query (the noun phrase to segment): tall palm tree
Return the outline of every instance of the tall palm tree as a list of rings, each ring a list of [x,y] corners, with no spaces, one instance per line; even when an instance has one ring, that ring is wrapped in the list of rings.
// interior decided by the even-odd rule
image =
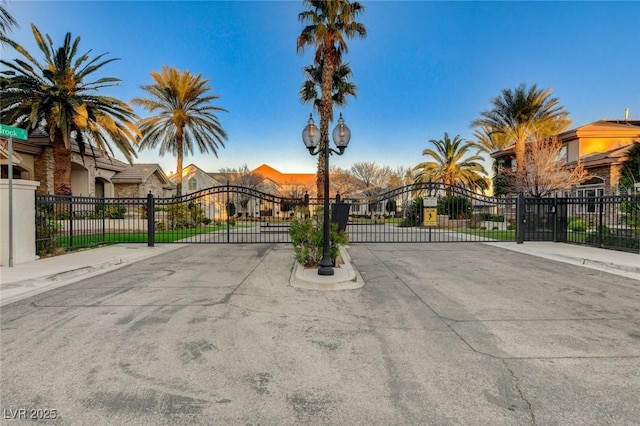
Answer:
[[[329,141],[329,122],[333,114],[332,92],[334,72],[341,62],[342,54],[349,50],[345,38],[350,39],[357,35],[361,38],[366,37],[366,28],[360,23],[356,22],[357,17],[364,11],[364,6],[358,2],[351,2],[347,0],[304,0],[304,4],[310,9],[299,13],[299,19],[306,24],[297,40],[297,50],[301,54],[307,46],[315,47],[315,64],[322,64],[322,92],[320,108],[320,148],[323,149]],[[318,196],[323,198],[324,186],[324,165],[325,159],[320,156],[318,167]]]
[[[441,182],[447,185],[458,185],[475,190],[488,188],[489,182],[484,168],[481,163],[482,157],[476,154],[470,156],[470,150],[478,148],[475,144],[466,141],[458,135],[451,139],[448,134],[444,132],[444,138],[439,140],[433,139],[429,141],[435,148],[423,150],[423,155],[429,156],[432,161],[421,162],[413,168],[416,178],[416,182],[426,182],[430,181]]]
[[[148,98],[134,98],[131,103],[143,107],[151,113],[156,115],[142,119],[138,124],[143,135],[139,143],[140,149],[155,148],[159,145],[161,157],[168,151],[177,158],[176,177],[177,195],[182,196],[182,180],[183,158],[185,154],[193,154],[195,144],[201,153],[213,153],[216,157],[219,146],[223,147],[227,136],[218,119],[216,112],[228,112],[224,109],[211,104],[220,97],[216,95],[207,93],[212,89],[207,85],[210,80],[202,78],[202,74],[194,75],[187,71],[181,72],[165,65],[160,72],[150,72],[156,83],[140,87],[152,97]]]
[[[323,69],[323,60],[321,63],[316,65],[310,65],[304,68],[304,72],[307,79],[303,83],[300,90],[300,99],[302,103],[312,103],[315,110],[321,114],[322,99],[321,98]],[[349,80],[352,75],[352,72],[348,64],[339,64],[334,73],[331,98],[333,105],[340,108],[346,106],[349,96],[356,97],[357,91],[357,86]],[[324,158],[321,154],[318,159],[318,172],[316,183],[318,194],[322,194],[324,180],[320,178],[324,173]],[[328,120],[333,122],[333,114]]]
[[[503,89],[501,95],[492,99],[490,109],[481,112],[481,118],[473,121],[472,126],[484,127],[503,134],[515,144],[514,148],[517,166],[516,177],[516,188],[520,192],[524,173],[524,167],[525,145],[528,139],[538,139],[567,129],[571,122],[568,118],[568,114],[561,105],[557,98],[551,97],[551,89],[539,89],[535,84],[528,88],[523,82],[515,90]]]
[[[85,151],[85,144],[113,156],[112,142],[130,163],[136,155],[134,145],[139,132],[135,124],[137,117],[129,105],[115,98],[97,95],[95,91],[107,87],[115,86],[122,80],[107,76],[93,81],[86,81],[95,72],[116,59],[103,59],[107,52],[90,59],[88,52],[78,56],[79,36],[72,41],[70,32],[66,34],[63,45],[56,49],[50,36],[43,37],[39,30],[32,24],[32,32],[39,48],[44,55],[44,63],[39,62],[21,46],[1,35],[0,39],[11,46],[25,58],[12,62],[0,60],[9,69],[2,71],[0,95],[2,99],[1,122],[33,130],[40,125],[46,128],[53,146],[54,165],[53,184],[55,194],[71,194],[71,141],[74,137],[83,156]]]
[[[321,63],[316,65],[309,65],[303,69],[307,79],[303,83],[300,90],[300,99],[302,103],[312,103],[315,110],[320,114],[322,101],[321,98],[323,67],[323,60]],[[349,97],[357,97],[357,85],[349,81],[352,75],[352,71],[348,64],[339,64],[334,72],[331,97],[333,105],[339,108],[346,106]],[[333,116],[331,116],[329,121],[333,121]]]
[[[0,1],[0,36],[4,36],[14,28],[19,26],[17,22],[13,16],[9,13],[5,6],[8,2],[5,0]]]

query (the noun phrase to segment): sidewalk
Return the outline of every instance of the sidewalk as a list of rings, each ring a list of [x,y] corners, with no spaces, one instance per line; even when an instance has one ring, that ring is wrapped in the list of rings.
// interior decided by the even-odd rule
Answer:
[[[562,262],[586,267],[635,279],[640,281],[640,254],[631,253],[586,246],[562,243],[544,242],[526,242],[522,244],[518,244],[514,242],[496,242],[494,243],[484,243],[489,245],[534,256]]]
[[[0,267],[0,306],[90,277],[104,273],[138,261],[184,247],[184,244],[165,244],[149,247],[145,244],[119,244],[101,248],[91,249],[19,264],[11,268],[4,266]],[[494,242],[485,244],[530,255],[586,267],[635,279],[640,281],[640,255],[636,254],[561,243],[543,242],[526,242],[520,245],[513,242]]]
[[[87,278],[104,273],[141,260],[174,250],[184,246],[183,244],[166,244],[148,247],[146,243],[137,244],[130,243],[128,244],[120,244],[80,251],[19,264],[12,267],[0,266],[0,306]]]

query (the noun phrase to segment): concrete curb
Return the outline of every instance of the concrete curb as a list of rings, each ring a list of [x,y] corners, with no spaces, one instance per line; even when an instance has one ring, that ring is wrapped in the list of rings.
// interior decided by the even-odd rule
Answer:
[[[100,261],[93,261],[91,265],[82,266],[77,268],[64,270],[26,279],[9,282],[0,284],[0,306],[4,306],[35,295],[71,284],[81,280],[99,275],[145,259],[153,257],[179,248],[184,245],[179,244],[163,246],[161,250],[145,250],[140,253],[134,251],[125,255],[113,256]]]
[[[485,244],[529,255],[562,262],[586,267],[597,270],[611,273],[635,279],[640,281],[640,255],[625,252],[605,251],[606,257],[603,257],[601,252],[593,256],[587,251],[582,251],[574,254],[570,252],[575,246],[568,245],[561,243],[549,243],[549,246],[542,248],[531,243],[525,243],[518,246],[514,243],[490,242],[483,243]],[[611,256],[617,256],[618,258],[616,262],[606,259]],[[594,248],[594,250],[604,250],[606,249]],[[602,257],[601,260],[595,257]]]
[[[334,276],[319,276],[315,268],[305,268],[296,261],[289,282],[292,287],[310,290],[348,290],[357,289],[363,287],[365,283],[361,275],[353,265],[350,257],[345,247],[340,247],[340,253],[344,263],[334,269]]]

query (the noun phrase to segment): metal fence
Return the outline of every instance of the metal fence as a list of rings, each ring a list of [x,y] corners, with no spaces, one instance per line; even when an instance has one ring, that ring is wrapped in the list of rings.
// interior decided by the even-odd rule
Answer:
[[[124,242],[148,242],[147,221],[145,217],[147,206],[146,200],[138,198],[101,198],[51,195],[35,195],[36,254],[41,255],[55,252],[59,250],[69,250],[105,244]]]
[[[503,198],[486,197],[455,187],[429,183],[411,185],[368,197],[339,203],[331,202],[332,221],[340,223],[351,243],[370,242],[409,242],[556,241],[640,253],[640,196],[561,198]],[[264,193],[248,188],[226,185],[175,198],[154,198],[151,194],[146,198],[102,198],[44,195],[36,195],[36,250],[39,255],[105,244],[122,243],[248,243],[289,243],[291,222],[311,216],[322,217],[322,199],[292,199]]]
[[[640,253],[640,195],[581,197],[565,198],[529,198],[524,200],[525,207],[524,218],[524,241],[547,241],[564,242],[629,252]]]

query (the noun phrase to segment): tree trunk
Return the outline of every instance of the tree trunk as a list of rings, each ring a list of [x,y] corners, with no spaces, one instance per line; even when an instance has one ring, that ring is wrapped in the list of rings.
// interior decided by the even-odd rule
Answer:
[[[325,163],[328,159],[322,154],[329,143],[329,123],[332,119],[333,114],[332,109],[333,104],[331,94],[332,94],[333,76],[336,66],[336,53],[334,43],[327,43],[324,49],[324,57],[322,81],[322,94],[320,112],[321,117],[320,124],[320,132],[321,136],[320,143],[321,154],[319,155],[317,185],[318,198],[323,198],[330,195],[324,193],[324,182],[327,177],[325,174]]]
[[[183,128],[178,128],[176,136],[177,165],[176,170],[176,194],[179,198],[182,194],[183,162]]]
[[[524,159],[525,155],[525,142],[524,138],[517,138],[515,145],[514,150],[516,162],[516,180],[515,185],[517,193],[522,192],[523,188],[524,172],[524,167],[525,163]]]
[[[54,168],[54,174],[53,178],[54,182],[54,195],[71,195],[71,150],[66,147],[61,133],[57,129],[55,136],[53,146]]]

